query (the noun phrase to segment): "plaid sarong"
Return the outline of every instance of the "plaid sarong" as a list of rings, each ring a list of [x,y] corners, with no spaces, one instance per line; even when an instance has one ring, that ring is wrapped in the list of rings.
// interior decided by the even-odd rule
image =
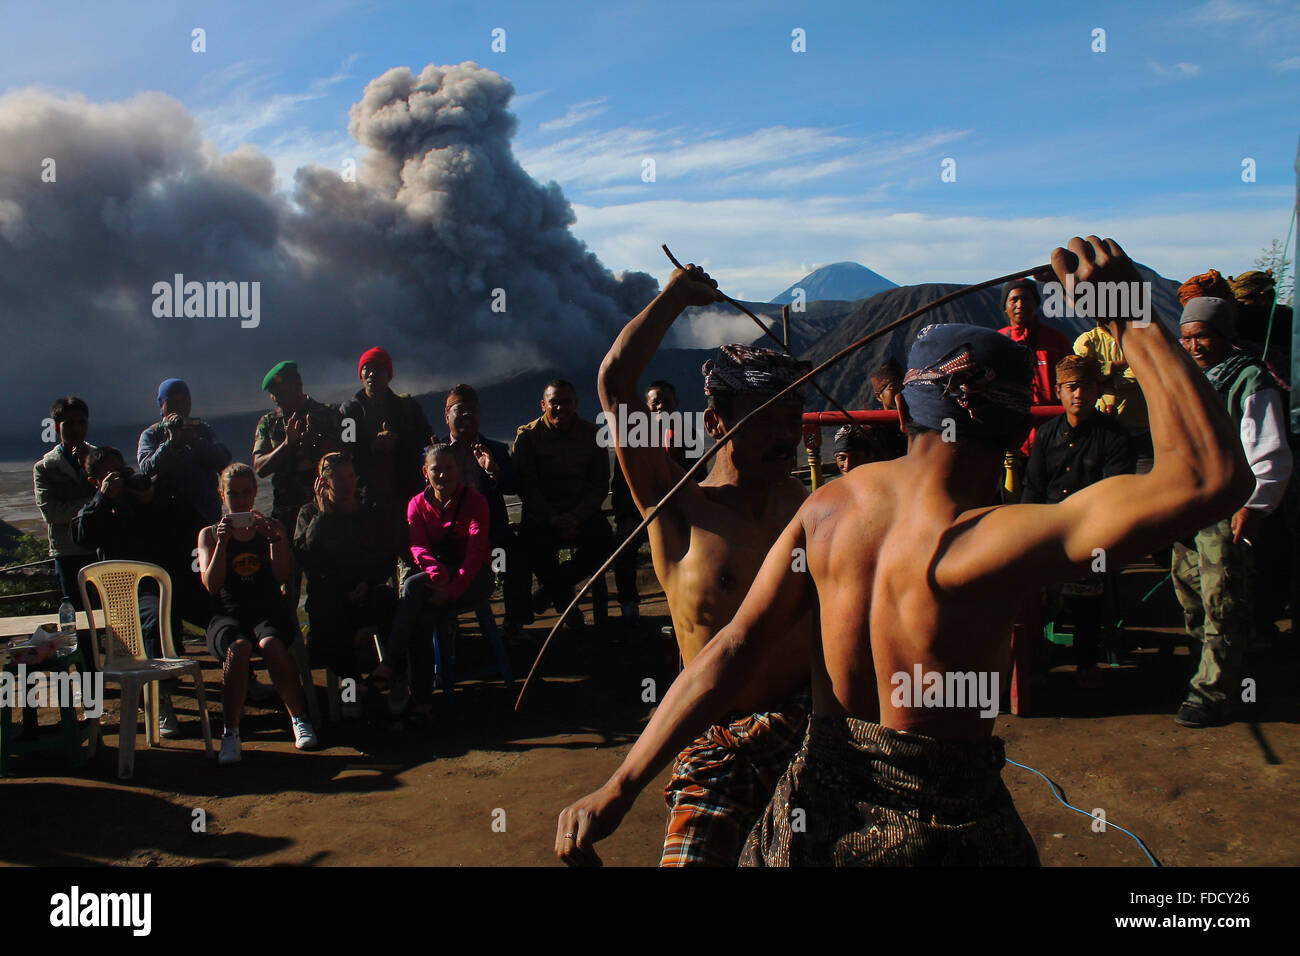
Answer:
[[[804,739],[810,702],[805,691],[780,711],[756,714],[711,728],[677,756],[664,795],[670,811],[660,866],[736,866],[746,837],[772,797],[773,789]]]
[[[945,865],[1022,866],[1039,864],[1036,849],[1000,776],[1006,759],[1002,742],[997,736],[975,741],[942,741],[847,717],[812,716],[805,741],[778,784],[771,802],[748,838],[740,863],[752,866],[826,865]]]

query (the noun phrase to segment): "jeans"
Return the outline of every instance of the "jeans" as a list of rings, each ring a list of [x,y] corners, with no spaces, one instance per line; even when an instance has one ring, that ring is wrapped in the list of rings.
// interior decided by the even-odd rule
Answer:
[[[485,564],[460,598],[453,602],[437,605],[428,602],[432,584],[426,571],[408,576],[404,581],[393,627],[385,644],[385,659],[395,670],[409,651],[411,687],[413,696],[427,696],[432,693],[433,663],[432,635],[446,618],[452,618],[462,610],[473,608],[491,597],[493,582],[490,566]]]

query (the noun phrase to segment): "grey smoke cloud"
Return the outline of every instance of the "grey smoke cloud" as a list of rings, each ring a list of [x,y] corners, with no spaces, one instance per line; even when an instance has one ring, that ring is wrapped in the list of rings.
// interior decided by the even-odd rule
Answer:
[[[415,391],[448,380],[490,380],[540,365],[595,361],[624,322],[655,295],[657,282],[643,272],[614,276],[570,231],[574,216],[557,183],[539,184],[525,173],[510,149],[517,122],[507,108],[515,89],[497,72],[465,64],[391,69],[370,82],[350,112],[349,131],[359,144],[356,182],[346,182],[341,171],[310,165],[297,170],[291,194],[276,193],[272,160],[249,145],[220,155],[182,104],[164,94],[143,93],[123,102],[95,103],[78,96],[23,89],[0,98],[0,314],[10,347],[0,351],[7,398],[0,413],[0,437],[33,436],[53,397],[71,391],[87,397],[97,421],[138,421],[154,414],[157,381],[173,375],[188,379],[204,415],[263,406],[260,377],[280,357],[299,360],[309,390],[330,399],[355,386],[356,356],[374,343],[394,354],[399,389]],[[152,287],[179,274],[188,282],[260,282],[260,323],[243,329],[238,318],[154,317]],[[506,312],[493,312],[494,289],[505,289]],[[41,181],[46,158],[54,160],[55,182]]]

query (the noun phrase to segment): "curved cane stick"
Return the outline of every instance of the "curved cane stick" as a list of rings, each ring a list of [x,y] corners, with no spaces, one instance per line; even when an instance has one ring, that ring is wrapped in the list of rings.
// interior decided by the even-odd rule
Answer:
[[[1024,277],[1051,272],[1052,266],[1045,264],[988,280],[953,291],[934,300],[850,344],[768,399],[740,419],[688,469],[679,481],[646,515],[640,524],[615,550],[579,591],[554,625],[540,649],[521,690],[514,709],[518,713],[526,699],[541,662],[552,641],[564,622],[590,588],[658,515],[668,503],[719,450],[751,419],[824,370],[871,342],[920,316],[949,302],[989,287]]]

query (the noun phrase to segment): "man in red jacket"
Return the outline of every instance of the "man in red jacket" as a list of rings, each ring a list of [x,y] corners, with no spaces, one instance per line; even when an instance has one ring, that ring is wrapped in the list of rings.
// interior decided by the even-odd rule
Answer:
[[[1042,322],[1037,314],[1042,300],[1036,282],[1027,277],[1004,284],[1002,291],[1002,308],[1010,323],[998,332],[1029,349],[1034,355],[1034,377],[1032,382],[1031,403],[1035,405],[1057,404],[1055,372],[1057,363],[1064,357],[1073,354],[1072,342],[1062,333]],[[1008,466],[1014,470],[1015,478],[1013,487],[1018,489],[1034,439],[1032,430],[1020,450],[1008,454]]]

